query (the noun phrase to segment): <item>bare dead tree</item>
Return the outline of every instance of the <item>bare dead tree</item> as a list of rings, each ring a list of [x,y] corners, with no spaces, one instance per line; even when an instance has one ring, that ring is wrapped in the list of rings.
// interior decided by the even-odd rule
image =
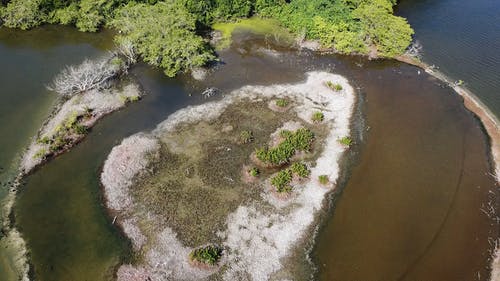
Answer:
[[[68,66],[58,75],[55,78],[51,85],[47,87],[48,89],[56,92],[65,97],[69,97],[79,93],[104,86],[106,82],[120,73],[123,69],[121,64],[112,61],[119,58],[115,56],[111,56],[97,61],[93,61],[86,59],[79,65],[75,66]]]
[[[117,43],[116,49],[118,54],[121,55],[127,59],[128,64],[134,64],[137,62],[137,58],[138,56],[134,47],[134,46],[131,41],[127,40],[122,40],[118,45]]]

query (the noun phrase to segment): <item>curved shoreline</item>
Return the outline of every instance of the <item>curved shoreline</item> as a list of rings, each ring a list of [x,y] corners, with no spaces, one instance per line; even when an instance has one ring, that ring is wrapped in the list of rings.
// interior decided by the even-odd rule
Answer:
[[[478,97],[465,87],[457,84],[444,74],[436,70],[427,64],[413,57],[406,55],[402,55],[394,58],[398,61],[421,68],[423,70],[428,74],[433,77],[444,83],[452,89],[463,98],[463,102],[466,109],[473,113],[480,121],[486,132],[486,134],[489,138],[490,153],[492,158],[492,166],[494,174],[492,174],[498,184],[500,184],[500,121]],[[490,267],[491,271],[490,281],[500,281],[500,239],[497,237],[495,248],[491,255],[491,263]]]

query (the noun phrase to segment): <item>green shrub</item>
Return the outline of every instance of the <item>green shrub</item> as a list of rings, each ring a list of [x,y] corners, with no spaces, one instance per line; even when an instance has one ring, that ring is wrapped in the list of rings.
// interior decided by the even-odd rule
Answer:
[[[335,91],[341,91],[343,89],[342,85],[338,83],[334,83],[330,81],[327,81],[326,84],[329,88]]]
[[[279,107],[285,107],[289,105],[289,101],[286,99],[277,99],[275,102],[275,104]]]
[[[58,135],[53,139],[53,142],[51,143],[49,148],[51,152],[56,152],[60,150],[66,146],[69,142],[70,140],[65,138],[64,136]]]
[[[309,129],[305,128],[301,128],[296,131],[292,133],[292,132],[284,130],[280,132],[280,135],[287,137],[279,145],[273,148],[264,147],[256,150],[256,156],[259,160],[270,164],[277,165],[281,165],[289,162],[290,158],[294,155],[296,151],[309,151],[311,147],[312,142],[314,139],[314,135]]]
[[[254,167],[249,170],[249,174],[253,177],[257,177],[260,173],[259,169],[255,167]]]
[[[47,153],[47,152],[46,148],[42,148],[36,152],[33,157],[33,159],[41,159],[45,158],[45,157]]]
[[[351,146],[353,144],[353,140],[349,137],[348,136],[344,137],[338,140],[339,142],[340,143],[346,146]]]
[[[318,123],[323,121],[324,119],[324,114],[322,112],[318,111],[314,113],[313,114],[311,118],[311,119],[313,122],[317,122]]]
[[[222,255],[223,249],[215,245],[209,245],[207,246],[195,249],[189,254],[189,258],[193,261],[194,261],[209,265],[215,265],[220,259]]]
[[[65,127],[68,129],[72,128],[76,123],[78,118],[78,114],[75,110],[68,118],[65,123]]]
[[[288,169],[284,169],[277,173],[277,175],[272,178],[271,179],[271,184],[275,187],[277,192],[280,193],[287,193],[292,191],[292,187],[291,187],[290,183],[292,179],[292,171]]]
[[[240,134],[240,142],[245,144],[248,143],[252,142],[254,138],[253,136],[253,132],[248,130],[242,130]]]
[[[304,163],[293,163],[290,168],[293,173],[302,178],[306,178],[310,175],[310,171]]]
[[[52,141],[51,140],[48,136],[45,136],[37,140],[37,143],[42,144],[48,144]]]
[[[140,96],[138,95],[133,95],[135,96],[131,96],[127,99],[131,102],[135,102],[139,100],[140,98]]]
[[[76,134],[81,135],[83,135],[87,133],[88,132],[88,128],[86,126],[79,124],[75,124],[73,127],[74,130]]]
[[[320,183],[320,184],[325,185],[329,183],[329,179],[327,175],[320,175],[318,178],[318,179]]]

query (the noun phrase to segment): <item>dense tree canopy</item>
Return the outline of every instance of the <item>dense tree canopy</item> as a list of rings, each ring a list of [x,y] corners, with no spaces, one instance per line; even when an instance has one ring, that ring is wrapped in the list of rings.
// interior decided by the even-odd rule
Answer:
[[[0,19],[6,27],[29,29],[44,23],[68,24],[75,25],[79,30],[94,32],[107,25],[123,32],[117,37],[118,41],[128,40],[146,62],[163,68],[168,76],[205,63],[214,57],[197,32],[210,28],[214,22],[231,21],[256,15],[276,19],[298,37],[319,40],[324,47],[348,54],[357,53],[364,54],[375,51],[378,56],[392,57],[403,53],[410,43],[413,31],[405,19],[393,15],[393,7],[397,0],[134,0],[9,0],[6,5],[0,7]]]
[[[163,68],[166,76],[172,76],[181,71],[188,70],[194,67],[203,66],[214,57],[206,45],[205,41],[199,36],[195,34],[195,27],[196,17],[183,8],[180,4],[170,1],[166,2],[159,2],[153,5],[143,4],[129,4],[117,10],[115,17],[108,24],[121,32],[116,39],[120,42],[130,42],[136,48],[136,52],[141,55],[144,61],[156,66]]]

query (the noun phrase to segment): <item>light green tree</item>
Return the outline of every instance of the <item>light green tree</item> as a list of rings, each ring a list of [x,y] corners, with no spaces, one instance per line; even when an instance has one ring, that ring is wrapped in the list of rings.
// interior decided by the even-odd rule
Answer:
[[[123,41],[127,41],[134,45],[135,50],[142,58],[145,62],[162,68],[167,76],[173,77],[178,73],[196,67],[202,66],[215,58],[205,41],[199,36],[195,34],[196,26],[195,28],[196,17],[187,11],[185,7],[177,2],[171,1],[159,2],[154,5],[140,4],[129,4],[117,10],[115,18],[109,22],[110,26],[116,28],[120,33],[116,39],[119,43]]]

